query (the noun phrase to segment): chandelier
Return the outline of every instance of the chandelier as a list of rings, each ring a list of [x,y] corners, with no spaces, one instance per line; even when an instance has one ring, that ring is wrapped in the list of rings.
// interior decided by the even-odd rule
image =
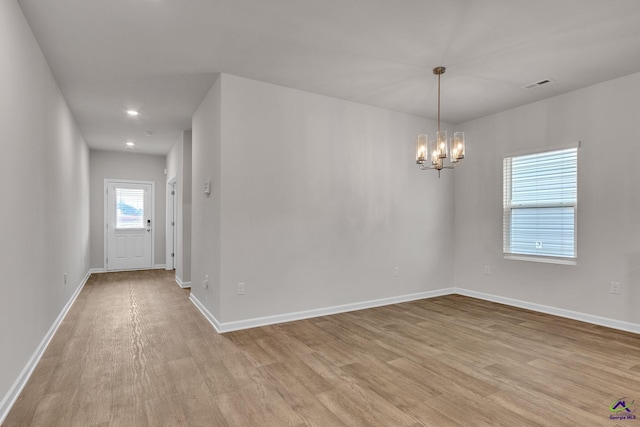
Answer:
[[[438,76],[438,93],[437,128],[436,137],[430,140],[427,134],[418,134],[416,141],[416,162],[422,170],[431,169],[437,170],[439,178],[441,169],[453,169],[456,165],[460,164],[465,155],[465,145],[464,132],[455,132],[453,137],[449,141],[447,138],[447,132],[440,129],[440,81],[441,75],[445,73],[446,68],[441,66],[433,69],[433,73]],[[450,165],[444,165],[444,159],[450,157]]]

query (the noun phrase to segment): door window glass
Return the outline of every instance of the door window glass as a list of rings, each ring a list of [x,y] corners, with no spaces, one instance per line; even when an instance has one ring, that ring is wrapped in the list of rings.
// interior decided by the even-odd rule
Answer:
[[[116,188],[116,229],[139,229],[144,228],[144,189]]]

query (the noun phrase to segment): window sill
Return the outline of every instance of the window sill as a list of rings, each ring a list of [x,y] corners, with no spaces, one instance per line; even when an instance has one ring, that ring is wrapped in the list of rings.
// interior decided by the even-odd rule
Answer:
[[[545,263],[565,265],[577,265],[577,258],[559,258],[539,256],[532,255],[512,254],[504,253],[504,259]]]

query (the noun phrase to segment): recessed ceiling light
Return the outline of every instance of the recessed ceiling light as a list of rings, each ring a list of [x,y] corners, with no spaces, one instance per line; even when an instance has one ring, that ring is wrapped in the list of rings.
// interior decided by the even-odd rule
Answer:
[[[134,110],[127,110],[127,114],[131,116],[137,116],[139,114],[138,111]]]
[[[134,146],[135,144],[135,143],[131,141],[127,141],[129,142],[126,142],[126,145],[130,147]]]

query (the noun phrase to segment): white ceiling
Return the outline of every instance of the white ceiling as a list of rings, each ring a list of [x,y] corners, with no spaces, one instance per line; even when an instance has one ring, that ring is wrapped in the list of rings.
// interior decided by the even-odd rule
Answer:
[[[436,79],[431,69],[442,64],[448,68],[442,79],[442,121],[459,123],[565,92],[640,71],[640,0],[155,0],[18,0],[91,149],[124,150],[124,141],[134,140],[142,153],[166,154],[182,130],[190,129],[192,115],[220,71],[321,94],[431,118],[436,116]],[[556,82],[529,91],[521,87],[548,77]],[[141,110],[137,118],[126,117],[125,111],[130,108]],[[153,130],[153,137],[144,137],[144,130]]]

